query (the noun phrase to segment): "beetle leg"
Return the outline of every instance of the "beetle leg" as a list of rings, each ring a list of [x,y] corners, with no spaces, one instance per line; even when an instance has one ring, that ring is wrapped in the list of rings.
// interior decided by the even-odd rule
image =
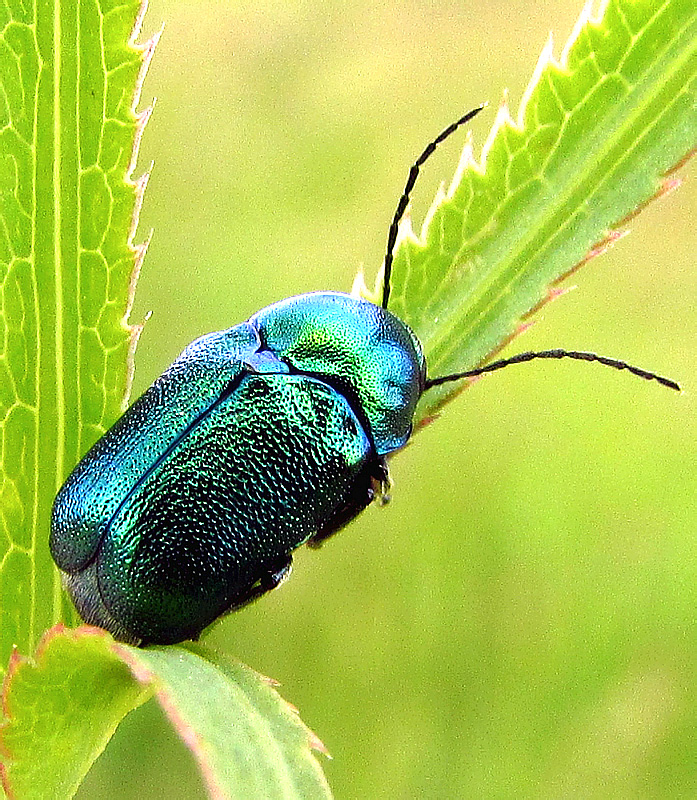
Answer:
[[[292,569],[292,556],[289,554],[280,558],[273,562],[269,569],[265,571],[255,583],[244,589],[234,596],[228,612],[235,611],[248,604],[256,600],[263,595],[277,587],[289,577]]]
[[[385,462],[382,466],[383,470],[378,477],[373,477],[373,500],[381,507],[387,505],[391,500],[391,491],[393,485]]]
[[[381,506],[390,501],[389,490],[391,486],[387,465],[384,459],[380,458],[375,462],[371,471],[367,471],[363,478],[346,500],[337,509],[323,527],[307,541],[307,545],[312,548],[320,547],[325,540],[336,533],[376,499]]]

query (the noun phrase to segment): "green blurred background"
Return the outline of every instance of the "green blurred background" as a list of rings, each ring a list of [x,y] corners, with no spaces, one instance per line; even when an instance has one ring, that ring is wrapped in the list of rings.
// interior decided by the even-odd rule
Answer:
[[[682,397],[609,370],[570,363],[528,365],[480,380],[393,461],[394,501],[386,509],[372,508],[319,552],[299,551],[293,577],[281,590],[219,624],[207,640],[274,679],[334,756],[322,762],[337,798],[684,797],[697,795],[697,393],[694,387],[697,332],[694,216],[697,197],[694,180],[635,219],[631,235],[572,278],[580,288],[544,310],[535,327],[507,350],[560,347],[596,350],[669,375],[687,386]],[[387,229],[410,163],[427,141],[465,110],[487,99],[494,105],[472,127],[480,148],[505,87],[516,107],[550,29],[554,31],[558,55],[580,9],[580,0],[472,2],[297,2],[290,0],[192,3],[152,0],[143,31],[166,27],[145,83],[142,106],[156,96],[156,108],[143,139],[138,172],[155,162],[141,217],[140,240],[154,228],[131,319],[137,321],[153,310],[137,352],[135,393],[142,391],[192,338],[231,325],[278,298],[315,289],[347,289],[361,263],[371,279],[382,258]],[[197,798],[205,795],[189,756],[152,703],[129,716],[79,792],[79,798]],[[451,142],[431,160],[412,204],[416,228],[439,182],[451,178],[461,145]]]

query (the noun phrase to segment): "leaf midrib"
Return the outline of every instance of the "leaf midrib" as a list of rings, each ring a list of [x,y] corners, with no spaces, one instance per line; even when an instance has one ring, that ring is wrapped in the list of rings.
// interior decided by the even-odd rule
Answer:
[[[63,380],[61,380],[61,367],[65,365],[63,349],[64,326],[63,289],[63,270],[61,245],[62,229],[61,207],[62,193],[60,189],[62,183],[61,174],[62,156],[60,81],[62,29],[60,15],[60,0],[53,0],[53,62],[54,66],[53,85],[54,152],[53,171],[54,240],[55,288],[56,307],[55,318],[55,355],[57,438],[55,478],[55,490],[59,488],[65,473],[65,396]],[[53,591],[53,624],[60,620],[61,596],[61,586],[57,571],[54,570]],[[35,641],[33,628],[35,616],[33,603],[31,618],[31,640]],[[35,596],[36,581],[32,581],[32,591]]]

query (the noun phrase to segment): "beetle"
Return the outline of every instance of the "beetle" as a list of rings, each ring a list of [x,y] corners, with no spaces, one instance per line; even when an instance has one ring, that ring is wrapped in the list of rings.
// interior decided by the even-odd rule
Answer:
[[[524,353],[467,372],[428,378],[423,350],[414,332],[388,310],[392,262],[398,229],[421,166],[443,140],[481,111],[484,105],[465,114],[434,139],[414,162],[389,229],[380,306],[340,292],[318,292],[289,298],[259,311],[244,323],[196,339],[83,457],[56,496],[52,512],[50,550],[82,619],[131,644],[172,643],[196,637],[222,614],[238,609],[279,585],[290,574],[293,551],[303,544],[317,546],[352,520],[376,498],[386,498],[389,485],[387,458],[404,446],[411,436],[417,400],[432,387],[537,358],[572,358],[598,362],[679,389],[675,382],[616,360],[589,353],[560,350]]]

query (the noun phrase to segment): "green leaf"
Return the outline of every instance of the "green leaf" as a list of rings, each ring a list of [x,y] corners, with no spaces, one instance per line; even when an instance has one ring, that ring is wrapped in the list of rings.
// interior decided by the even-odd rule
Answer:
[[[116,646],[141,682],[153,682],[159,700],[174,726],[197,760],[211,797],[245,800],[273,800],[285,798],[330,798],[331,794],[323,774],[310,748],[325,751],[322,743],[300,720],[296,711],[275,692],[270,680],[259,675],[241,663],[235,662],[199,645],[190,644],[177,647],[154,647],[142,650],[120,645]]]
[[[270,682],[248,668],[198,646],[138,649],[119,644],[103,631],[85,626],[71,631],[58,626],[46,635],[33,662],[14,655],[3,689],[3,706],[7,721],[0,731],[0,751],[5,755],[0,771],[7,795],[25,800],[70,798],[124,715],[154,694],[198,764],[210,796],[224,800],[264,800],[331,797],[325,778],[310,748],[323,750],[321,743],[301,722],[297,714],[273,689]]]
[[[131,354],[137,329],[127,324],[131,288],[143,250],[130,244],[143,182],[136,184],[130,178],[136,146],[147,115],[133,111],[152,43],[137,47],[130,37],[139,25],[140,0],[53,0],[47,3],[4,3],[0,10],[0,218],[0,516],[0,670],[4,670],[13,645],[31,653],[42,631],[63,617],[67,607],[47,545],[51,506],[56,491],[82,454],[121,413],[129,388]]]
[[[477,165],[469,141],[449,190],[437,195],[417,239],[408,220],[402,226],[394,265],[390,309],[412,326],[423,344],[431,377],[468,370],[485,361],[515,335],[525,318],[555,293],[552,286],[612,240],[613,233],[628,215],[672,185],[664,178],[697,144],[697,7],[692,0],[610,0],[596,19],[587,4],[558,62],[553,58],[551,39],[542,54],[514,122],[503,102]],[[416,415],[422,421],[463,387],[449,384],[426,393]],[[378,297],[382,279],[379,275],[376,290],[367,296]]]
[[[3,689],[3,710],[7,720],[0,729],[0,752],[4,755],[0,770],[5,790],[11,798],[63,798],[72,796],[92,763],[102,751],[118,724],[125,715],[152,695],[152,687],[134,681],[129,669],[113,648],[113,641],[100,630],[86,628],[70,631],[58,627],[49,632],[42,641],[34,662],[13,653]]]

